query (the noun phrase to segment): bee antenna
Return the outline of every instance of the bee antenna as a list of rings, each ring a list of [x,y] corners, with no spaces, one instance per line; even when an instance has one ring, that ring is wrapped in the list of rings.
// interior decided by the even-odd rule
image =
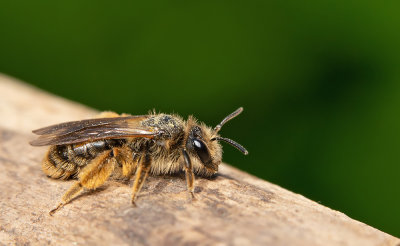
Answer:
[[[215,137],[210,140],[212,141],[216,140],[219,141],[223,141],[231,145],[240,151],[245,155],[249,154],[248,153],[248,152],[243,146],[236,142],[230,139],[222,137]]]
[[[219,132],[219,131],[225,123],[239,115],[243,110],[243,107],[238,108],[236,111],[235,111],[229,115],[224,118],[214,129],[214,131]]]

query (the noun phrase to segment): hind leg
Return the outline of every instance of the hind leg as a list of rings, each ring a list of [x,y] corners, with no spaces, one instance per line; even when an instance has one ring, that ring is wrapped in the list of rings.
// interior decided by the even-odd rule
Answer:
[[[79,177],[79,181],[75,182],[70,188],[63,196],[59,205],[55,208],[51,210],[49,214],[52,215],[58,210],[75,198],[84,191],[84,188],[89,189],[95,189],[102,185],[109,178],[115,167],[116,163],[114,156],[114,150],[106,151],[95,158],[80,172]]]

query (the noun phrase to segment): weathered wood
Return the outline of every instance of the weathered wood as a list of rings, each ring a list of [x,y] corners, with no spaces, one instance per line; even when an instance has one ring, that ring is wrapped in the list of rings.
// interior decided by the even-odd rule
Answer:
[[[138,207],[133,208],[130,203],[130,185],[109,180],[102,189],[80,197],[60,210],[53,218],[48,215],[49,210],[54,206],[73,181],[60,181],[47,178],[41,171],[40,163],[46,149],[30,147],[27,142],[35,137],[29,132],[35,128],[58,122],[91,117],[95,111],[75,103],[53,96],[4,76],[0,77],[0,245],[50,244],[55,245],[395,245],[400,246],[399,239],[350,218],[344,214],[330,209],[299,195],[245,173],[226,164],[222,165],[218,176],[210,180],[197,177],[195,194],[197,198],[196,202],[188,203],[186,199],[186,184],[183,176],[149,177],[137,201]]]

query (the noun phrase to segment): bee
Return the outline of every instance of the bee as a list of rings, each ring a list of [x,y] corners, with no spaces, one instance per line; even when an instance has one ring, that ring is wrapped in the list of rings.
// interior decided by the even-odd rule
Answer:
[[[111,112],[102,112],[98,118],[61,123],[32,131],[40,137],[29,143],[34,146],[50,146],[42,162],[42,170],[50,178],[67,180],[73,178],[78,180],[66,192],[57,206],[48,213],[52,215],[58,210],[85,191],[96,189],[109,179],[129,179],[134,176],[131,199],[132,205],[136,206],[135,202],[138,195],[148,174],[157,175],[185,172],[188,193],[190,198],[194,199],[194,175],[209,177],[216,173],[222,160],[222,148],[219,142],[223,141],[233,146],[247,156],[248,151],[241,145],[230,139],[221,137],[218,133],[224,124],[238,115],[243,111],[242,106],[221,121],[215,128],[211,128],[196,120],[192,115],[185,121],[180,116],[176,115],[150,113],[146,115],[121,115]]]

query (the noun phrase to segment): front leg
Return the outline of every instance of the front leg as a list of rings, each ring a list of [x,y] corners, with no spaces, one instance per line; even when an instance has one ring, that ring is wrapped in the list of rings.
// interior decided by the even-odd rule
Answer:
[[[187,188],[191,199],[195,199],[194,194],[194,178],[193,167],[190,158],[185,149],[182,149],[182,153],[185,161],[185,172],[187,184]]]

